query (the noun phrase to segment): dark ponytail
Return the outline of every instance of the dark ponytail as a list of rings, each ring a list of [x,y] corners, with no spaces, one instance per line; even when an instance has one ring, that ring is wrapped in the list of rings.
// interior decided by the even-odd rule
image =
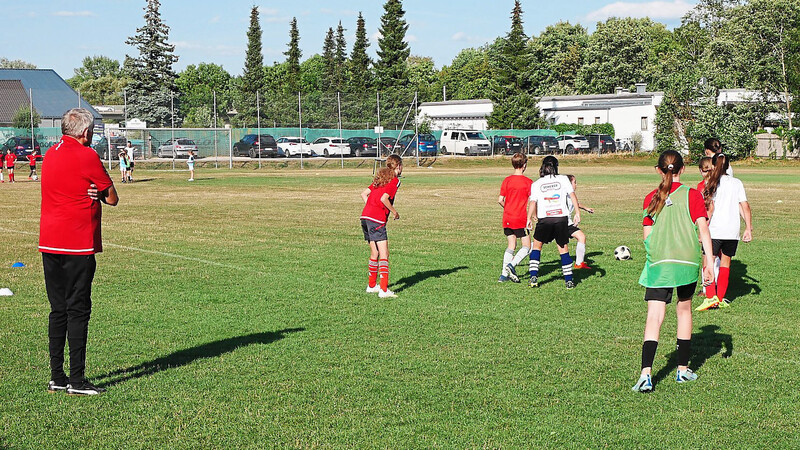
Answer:
[[[671,191],[672,187],[672,179],[674,175],[680,173],[684,166],[683,158],[677,151],[671,150],[666,150],[660,155],[657,167],[662,175],[662,180],[656,193],[652,198],[647,210],[647,215],[653,217],[658,214],[662,210]]]
[[[549,155],[542,160],[542,162],[539,173],[541,178],[548,175],[558,175],[558,160],[555,156]]]
[[[729,167],[728,157],[722,153],[717,153],[712,158],[713,168],[709,177],[705,184],[703,195],[705,202],[706,209],[709,209],[713,201],[713,199],[719,185],[719,182],[722,176],[725,175]]]

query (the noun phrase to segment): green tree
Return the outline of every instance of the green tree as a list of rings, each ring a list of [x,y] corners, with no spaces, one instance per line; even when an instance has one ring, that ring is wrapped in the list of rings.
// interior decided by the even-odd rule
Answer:
[[[74,87],[87,80],[92,80],[107,76],[119,78],[124,75],[119,61],[102,55],[84,57],[81,67],[74,69],[74,76],[67,81]]]
[[[589,36],[586,29],[579,24],[573,25],[567,22],[558,22],[557,24],[549,26],[537,37],[532,39],[530,45],[531,59],[536,63],[529,64],[528,77],[533,87],[533,92],[538,95],[569,95],[577,93],[576,84],[578,73],[584,62],[584,56],[588,44]]]
[[[401,0],[388,0],[384,5],[384,13],[381,18],[381,25],[379,29],[380,37],[378,41],[378,48],[377,53],[378,59],[375,65],[376,82],[379,90],[384,91],[390,90],[401,91],[408,85],[407,66],[406,61],[411,53],[405,36],[409,28],[404,18],[405,14]]]
[[[412,55],[407,59],[407,72],[409,75],[409,84],[418,94],[418,102],[429,101],[435,101],[435,97],[438,93],[438,78],[434,63],[432,58]]]
[[[160,4],[159,0],[147,0],[144,17],[146,25],[136,30],[136,35],[128,38],[126,43],[136,48],[140,52],[137,57],[126,57],[126,72],[130,80],[127,91],[128,101],[128,116],[144,120],[152,126],[170,125],[172,116],[171,103],[177,90],[175,84],[176,75],[172,66],[179,59],[174,53],[174,46],[168,43],[169,27],[162,22],[159,11]],[[175,102],[177,107],[179,103],[176,97]]]
[[[25,104],[20,106],[14,114],[12,118],[12,127],[20,129],[31,129],[31,110],[29,105]],[[34,107],[33,114],[33,124],[34,128],[37,128],[41,122],[41,117]]]
[[[23,60],[10,60],[4,57],[0,57],[0,68],[25,69],[36,69],[37,67],[36,65],[27,62]]]
[[[221,65],[202,63],[188,66],[177,76],[176,84],[181,96],[181,116],[186,118],[185,126],[196,127],[198,122],[203,122],[206,115],[213,118],[214,95],[216,92],[217,108],[217,115],[224,117],[228,107],[232,102],[231,83],[231,76]]]
[[[296,18],[293,17],[290,28],[290,40],[288,44],[288,50],[283,54],[287,57],[288,71],[288,75],[286,80],[287,92],[294,93],[298,91],[300,83],[300,61],[302,54],[299,45],[300,38]]]
[[[124,103],[124,91],[129,81],[125,76],[119,61],[101,55],[85,57],[82,62],[82,66],[74,70],[74,76],[66,81],[72,87],[80,92],[81,96],[93,105],[111,105]]]
[[[334,68],[333,84],[337,92],[341,92],[344,89],[345,83],[347,64],[347,52],[345,35],[344,34],[345,31],[340,20],[337,28],[335,37],[334,60],[335,63]]]
[[[468,48],[461,51],[453,60],[449,66],[443,67],[439,73],[439,85],[443,86],[446,91],[447,99],[458,100],[490,98],[491,94],[491,85],[494,72],[491,66],[487,48],[483,47],[478,49]]]
[[[262,31],[260,25],[258,7],[252,6],[250,16],[250,22],[247,33],[248,43],[245,58],[245,63],[239,86],[238,98],[236,104],[237,114],[236,123],[245,126],[255,126],[258,121],[258,98],[263,89],[264,77],[264,69],[262,49]]]
[[[361,13],[359,12],[354,43],[348,67],[348,91],[352,93],[366,93],[372,85],[372,74],[370,68],[371,60],[367,53],[367,49],[370,45],[367,36],[365,22]]]
[[[324,63],[325,70],[324,71],[324,82],[325,90],[332,93],[335,84],[336,72],[335,45],[333,28],[329,28],[327,32],[323,43],[322,56]]]

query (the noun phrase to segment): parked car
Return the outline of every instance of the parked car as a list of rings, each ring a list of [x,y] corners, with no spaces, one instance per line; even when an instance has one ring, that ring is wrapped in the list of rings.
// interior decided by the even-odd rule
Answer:
[[[555,136],[548,136],[534,135],[526,137],[526,143],[525,147],[528,154],[538,155],[548,153],[553,154],[559,152],[559,145]]]
[[[581,135],[559,135],[557,139],[560,151],[563,153],[569,154],[584,153],[589,151],[589,143],[586,137]]]
[[[413,134],[407,134],[401,137],[398,143],[403,149],[400,151],[415,157],[419,151],[419,156],[436,156],[438,149],[436,138],[432,134],[426,133],[422,133],[417,136]]]
[[[357,157],[366,156],[376,156],[378,148],[376,139],[369,137],[351,137],[346,140],[349,145],[351,154]]]
[[[280,137],[276,142],[279,150],[283,152],[284,156],[288,157],[299,156],[302,154],[304,156],[309,156],[312,154],[310,145],[305,138],[290,136]]]
[[[157,157],[162,158],[180,158],[184,157],[188,158],[188,152],[191,150],[196,154],[198,150],[196,143],[192,140],[185,137],[181,137],[177,138],[171,139],[168,140],[157,148]]]
[[[443,130],[440,142],[442,154],[484,155],[489,155],[491,150],[491,144],[481,132],[470,130]]]
[[[350,146],[344,139],[336,137],[320,137],[311,143],[311,149],[314,154],[327,157],[334,155],[339,155],[350,156]]]
[[[278,145],[273,136],[266,134],[259,135],[257,134],[247,134],[239,141],[234,144],[232,152],[234,156],[248,156],[252,158],[265,157],[275,157],[279,156]]]
[[[18,159],[26,158],[31,153],[32,149],[31,143],[33,140],[33,147],[41,153],[40,145],[38,141],[34,140],[30,137],[24,137],[16,136],[8,139],[2,146],[2,154],[5,155],[8,149],[11,149],[13,153],[15,153]]]
[[[403,147],[398,143],[398,139],[393,137],[380,137],[381,145],[381,151],[382,155],[387,155],[393,153],[402,153]]]
[[[521,138],[514,136],[493,136],[492,141],[494,154],[499,154],[512,155],[518,152],[524,152],[523,143]]]
[[[589,143],[590,151],[599,153],[616,152],[616,145],[613,137],[609,135],[605,134],[590,134],[586,136]]]

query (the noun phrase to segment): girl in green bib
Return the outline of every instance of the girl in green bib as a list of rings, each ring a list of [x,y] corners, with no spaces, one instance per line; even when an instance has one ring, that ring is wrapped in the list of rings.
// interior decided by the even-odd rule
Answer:
[[[687,367],[691,351],[692,315],[691,301],[697,282],[704,250],[706,262],[703,272],[703,284],[707,286],[713,279],[713,255],[704,200],[699,191],[680,184],[680,176],[684,170],[683,158],[677,151],[667,150],[660,155],[656,171],[663,177],[659,187],[646,196],[643,206],[644,211],[643,230],[646,259],[645,266],[638,282],[646,288],[647,315],[642,350],[641,376],[632,390],[640,392],[649,392],[653,390],[651,371],[657,348],[661,325],[665,315],[666,305],[672,301],[673,291],[677,291],[677,383],[694,381],[698,377]]]

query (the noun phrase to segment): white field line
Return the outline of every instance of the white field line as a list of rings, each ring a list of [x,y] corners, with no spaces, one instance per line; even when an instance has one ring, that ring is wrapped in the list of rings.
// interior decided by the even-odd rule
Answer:
[[[240,266],[212,261],[200,258],[181,255],[173,253],[150,250],[133,247],[111,243],[103,242],[104,246],[117,248],[125,250],[157,255],[172,258],[196,262],[208,265],[249,272],[258,274],[266,277],[268,274],[264,272],[258,271],[246,266]],[[0,231],[34,236],[38,236],[38,233],[0,228]]]

